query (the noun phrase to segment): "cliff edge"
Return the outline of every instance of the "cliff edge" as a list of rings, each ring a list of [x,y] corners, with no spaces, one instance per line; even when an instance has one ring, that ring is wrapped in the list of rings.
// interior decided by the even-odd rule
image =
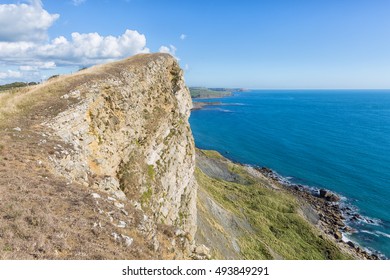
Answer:
[[[6,92],[0,95],[0,213],[0,237],[0,259],[60,258],[103,259],[156,258],[186,258],[190,255],[196,230],[196,195],[197,187],[194,176],[195,162],[195,148],[188,120],[192,103],[180,69],[175,59],[166,54],[141,54],[122,61],[93,67],[71,75],[55,77],[40,85]]]

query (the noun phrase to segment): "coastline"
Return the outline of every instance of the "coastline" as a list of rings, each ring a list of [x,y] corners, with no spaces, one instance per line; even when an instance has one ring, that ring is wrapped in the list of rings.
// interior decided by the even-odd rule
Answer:
[[[338,245],[342,249],[354,255],[359,259],[377,260],[381,259],[385,259],[387,258],[379,253],[374,253],[345,237],[345,233],[350,233],[355,231],[355,229],[346,224],[347,218],[344,211],[351,211],[351,208],[347,207],[341,207],[340,203],[341,199],[339,195],[324,189],[318,189],[298,184],[291,183],[285,178],[281,176],[271,169],[264,167],[254,167],[250,166],[280,187],[284,189],[293,195],[298,199],[310,206],[304,214],[308,221],[316,225],[318,229],[326,235]],[[357,212],[350,215],[349,219],[363,219]],[[317,223],[313,222],[313,219],[317,219]],[[313,212],[315,213],[315,217],[313,217]]]
[[[281,176],[277,172],[266,167],[251,166],[228,159],[237,164],[252,169],[268,179],[280,188],[282,188],[295,197],[302,203],[302,212],[308,222],[316,226],[324,236],[331,240],[343,251],[349,253],[358,259],[376,260],[385,259],[389,259],[378,251],[373,251],[360,245],[356,242],[349,239],[348,234],[357,231],[347,222],[354,221],[359,221],[369,223],[374,223],[373,220],[362,217],[357,211],[348,205],[344,205],[342,196],[325,189],[320,189],[315,187],[292,183],[288,179]],[[222,102],[200,102],[195,99],[193,104],[198,103],[192,110],[201,110],[206,106],[220,105]]]

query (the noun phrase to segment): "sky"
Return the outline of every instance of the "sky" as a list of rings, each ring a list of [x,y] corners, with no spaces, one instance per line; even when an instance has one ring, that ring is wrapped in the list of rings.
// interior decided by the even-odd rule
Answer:
[[[192,86],[253,88],[262,89],[314,89],[339,88],[390,89],[390,0],[382,0],[223,0],[52,0],[8,1],[0,0],[0,84],[18,81],[42,81],[55,74],[74,72],[83,67],[118,60],[140,53],[167,52],[176,57],[184,70],[187,85]]]

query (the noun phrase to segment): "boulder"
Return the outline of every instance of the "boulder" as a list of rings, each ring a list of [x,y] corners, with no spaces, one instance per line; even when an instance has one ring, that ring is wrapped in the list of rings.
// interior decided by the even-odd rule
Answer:
[[[335,239],[337,240],[341,240],[342,238],[342,233],[339,231],[335,231],[334,234]]]
[[[210,253],[210,249],[203,244],[198,246],[197,246],[194,251],[194,253],[197,257],[199,259],[210,259],[211,257]]]
[[[328,201],[332,202],[336,202],[340,200],[340,198],[335,194],[329,191],[324,189],[320,189],[319,193],[319,197],[327,200]]]

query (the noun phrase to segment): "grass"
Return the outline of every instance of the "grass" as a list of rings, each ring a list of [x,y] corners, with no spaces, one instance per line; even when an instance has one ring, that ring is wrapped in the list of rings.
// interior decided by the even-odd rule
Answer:
[[[151,180],[154,181],[155,177],[155,173],[154,166],[152,165],[148,165],[148,175]]]
[[[212,150],[201,150],[202,153],[209,158],[216,159],[223,159],[223,157],[219,152]]]
[[[144,207],[148,206],[152,197],[153,193],[152,187],[149,184],[148,187],[146,191],[142,193],[141,198],[141,203]]]
[[[230,169],[246,179],[244,184],[240,184],[207,177],[198,167],[195,173],[199,186],[207,192],[218,204],[238,217],[247,221],[250,225],[252,230],[241,229],[242,233],[238,242],[240,246],[243,258],[248,259],[272,259],[278,256],[285,259],[350,259],[350,256],[343,254],[334,243],[320,236],[321,234],[317,229],[306,221],[299,213],[299,204],[293,196],[281,190],[276,190],[266,187],[261,181],[257,180],[247,173],[242,166],[230,163]],[[206,150],[206,154],[210,154],[213,158],[216,154]]]
[[[231,95],[231,91],[227,90],[213,90],[208,88],[200,87],[190,87],[189,89],[192,98],[216,98],[220,97],[229,96]]]
[[[38,84],[34,82],[27,83],[23,82],[15,82],[8,84],[0,85],[0,92],[2,91],[6,91],[12,89],[24,87]]]

